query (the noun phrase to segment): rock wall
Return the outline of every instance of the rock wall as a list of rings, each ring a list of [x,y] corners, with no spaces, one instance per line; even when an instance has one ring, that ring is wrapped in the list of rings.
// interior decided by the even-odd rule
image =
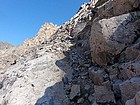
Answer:
[[[1,66],[0,71],[0,104],[3,105],[139,105],[140,78],[140,60],[140,10],[140,0],[119,0],[121,1],[113,0],[92,0],[89,2],[85,3],[81,6],[76,14],[70,20],[59,27],[50,23],[45,23],[34,38],[25,40],[23,43],[16,47],[11,47],[2,51],[1,50],[0,63]]]
[[[137,95],[136,93],[140,90],[139,84],[140,80],[139,74],[140,66],[139,58],[140,50],[138,46],[139,46],[140,32],[140,7],[140,1],[138,0],[131,0],[133,1],[123,0],[118,1],[116,0],[103,0],[105,1],[97,0],[92,0],[92,9],[95,13],[95,16],[93,16],[92,26],[91,29],[90,44],[92,59],[93,63],[99,68],[97,69],[93,68],[89,70],[89,74],[95,85],[95,99],[97,104],[113,103],[119,105],[125,104],[128,105],[139,105],[138,101],[136,101],[134,97],[138,96]],[[138,97],[137,100],[139,100]],[[104,92],[99,92],[102,91]]]

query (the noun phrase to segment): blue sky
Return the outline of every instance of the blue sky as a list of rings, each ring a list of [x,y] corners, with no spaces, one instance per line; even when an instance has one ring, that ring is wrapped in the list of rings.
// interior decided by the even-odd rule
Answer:
[[[31,38],[35,36],[41,26],[45,22],[52,22],[55,24],[61,25],[62,24],[67,21],[77,12],[80,7],[80,5],[84,3],[84,2],[88,2],[90,0],[0,0],[0,41],[7,42],[8,42],[14,45],[17,45],[21,43],[27,38]]]

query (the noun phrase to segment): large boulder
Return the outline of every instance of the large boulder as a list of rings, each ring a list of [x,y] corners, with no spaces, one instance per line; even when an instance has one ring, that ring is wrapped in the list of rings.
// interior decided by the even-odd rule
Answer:
[[[115,17],[113,17],[108,19],[104,19],[97,21],[98,22],[93,21],[93,25],[92,25],[90,41],[91,53],[93,61],[94,62],[101,66],[105,66],[109,63],[117,62],[116,61],[116,60],[119,54],[121,54],[123,50],[131,44],[134,43],[135,39],[138,37],[136,33],[138,29],[138,24],[140,24],[140,22],[136,21],[138,16],[137,13],[130,13]]]

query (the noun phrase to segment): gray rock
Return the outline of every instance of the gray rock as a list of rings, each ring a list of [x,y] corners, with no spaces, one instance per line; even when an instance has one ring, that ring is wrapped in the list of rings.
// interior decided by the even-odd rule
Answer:
[[[103,19],[96,22],[93,21],[92,29],[91,34],[90,41],[91,53],[93,61],[94,62],[101,66],[105,66],[109,63],[115,62],[113,61],[114,56],[115,56],[121,53],[125,47],[126,47],[130,44],[132,44],[136,37],[135,31],[137,31],[138,27],[137,28],[138,24],[136,21],[137,19],[137,14],[133,13],[128,13],[123,15],[114,17],[107,19]],[[130,23],[132,24],[129,24]]]
[[[84,98],[81,98],[77,100],[78,105],[79,104],[82,104],[84,102]]]
[[[91,70],[89,70],[89,76],[93,81],[95,85],[100,85],[104,82],[104,78],[103,78],[106,73],[104,69],[102,68],[94,68]]]
[[[90,89],[90,85],[86,85],[84,86],[85,90],[89,90]]]
[[[127,80],[119,85],[121,91],[122,97],[122,99],[124,103],[128,100],[133,98],[138,91],[140,91],[140,78],[137,78],[135,77],[129,80]]]
[[[8,43],[4,42],[0,42],[0,50],[8,49],[12,47],[14,47],[14,46]]]
[[[95,100],[94,95],[89,95],[88,99],[92,104]]]
[[[95,85],[94,87],[95,91],[95,99],[97,103],[103,104],[113,102],[111,103],[116,103],[114,95],[112,89],[111,91],[111,87],[105,86],[99,86]]]
[[[71,99],[72,99],[77,96],[81,95],[80,89],[80,85],[74,85],[71,87],[70,98]]]

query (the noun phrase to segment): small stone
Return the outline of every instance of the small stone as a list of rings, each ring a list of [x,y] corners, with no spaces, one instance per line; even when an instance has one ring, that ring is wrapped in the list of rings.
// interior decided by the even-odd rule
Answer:
[[[84,64],[85,67],[90,67],[90,64]]]
[[[84,97],[88,97],[88,93],[87,92],[84,96]]]
[[[84,76],[88,75],[88,72],[83,72],[79,74],[80,76]]]
[[[95,101],[92,105],[98,105]]]
[[[89,76],[93,81],[95,85],[101,85],[104,81],[104,77],[103,79],[104,75],[106,75],[106,73],[104,69],[102,68],[91,68],[93,69],[90,68],[89,72]]]
[[[115,100],[114,94],[112,90],[111,91],[111,87],[107,86],[99,86],[95,85],[94,87],[95,91],[95,100],[99,103],[104,104],[110,102],[116,103]]]
[[[84,98],[79,98],[81,99],[78,99],[77,103],[79,104],[84,102]]]
[[[80,85],[74,85],[71,87],[70,98],[71,99],[72,99],[77,96],[81,95],[80,90]]]
[[[94,99],[94,96],[93,95],[89,95],[88,99],[92,104],[95,100]]]
[[[85,87],[85,90],[89,90],[90,89],[90,85],[85,85],[84,89]]]
[[[89,77],[85,76],[81,76],[82,79],[87,79]]]

